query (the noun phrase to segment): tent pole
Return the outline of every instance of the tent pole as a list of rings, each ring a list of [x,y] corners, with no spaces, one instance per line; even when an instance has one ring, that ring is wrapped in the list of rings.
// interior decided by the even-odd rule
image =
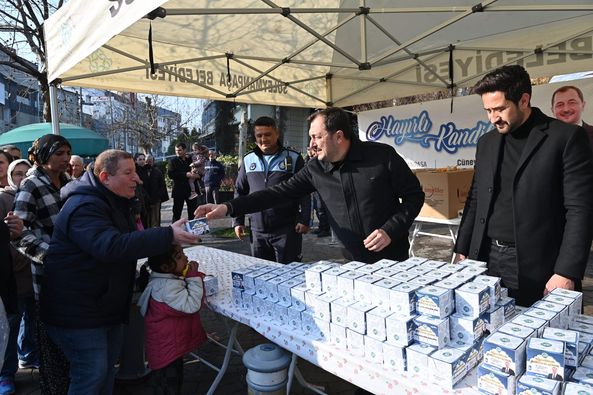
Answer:
[[[58,135],[60,134],[59,115],[58,110],[57,89],[54,84],[49,84],[50,105],[52,125],[52,133]]]

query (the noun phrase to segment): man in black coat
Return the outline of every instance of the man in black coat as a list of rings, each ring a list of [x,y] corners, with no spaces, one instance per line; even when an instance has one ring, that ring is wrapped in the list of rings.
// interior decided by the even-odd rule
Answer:
[[[174,201],[172,223],[180,219],[184,203],[187,205],[188,219],[192,217],[192,214],[197,206],[197,199],[190,199],[191,190],[189,182],[195,182],[199,177],[199,175],[192,173],[190,167],[192,160],[187,154],[187,146],[183,143],[178,143],[175,147],[175,151],[176,157],[169,161],[167,174],[173,182],[172,195]]]
[[[306,166],[291,178],[275,186],[234,199],[221,205],[204,205],[197,208],[195,215],[214,219],[227,215],[235,216],[260,211],[283,203],[288,199],[299,199],[317,190],[327,207],[330,225],[345,248],[344,255],[347,259],[373,263],[384,258],[404,261],[408,256],[408,230],[424,203],[424,194],[418,180],[404,161],[390,145],[373,142],[360,142],[352,129],[350,117],[340,108],[329,108],[313,113],[309,118],[310,147],[316,152],[316,158],[309,160]]]
[[[545,115],[539,109],[530,107],[531,89],[530,77],[522,66],[503,66],[487,74],[474,88],[474,92],[481,95],[484,108],[495,129],[482,137],[478,142],[474,179],[467,199],[455,249],[458,260],[466,257],[487,261],[489,274],[499,277],[520,306],[529,306],[555,288],[578,289],[586,267],[592,238],[593,206],[593,163],[586,132],[580,127],[558,121]]]

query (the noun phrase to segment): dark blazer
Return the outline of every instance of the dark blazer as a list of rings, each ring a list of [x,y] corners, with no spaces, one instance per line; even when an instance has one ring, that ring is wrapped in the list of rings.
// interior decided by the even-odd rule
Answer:
[[[176,157],[169,161],[167,173],[169,177],[173,182],[172,193],[172,197],[185,199],[189,197],[191,192],[189,184],[189,178],[187,178],[186,173],[190,171],[191,158],[187,157],[182,158]]]
[[[546,283],[554,273],[576,280],[582,279],[588,259],[593,233],[593,168],[592,155],[586,133],[581,127],[570,125],[546,116],[538,108],[532,108],[536,126],[531,131],[520,159],[513,184],[513,204],[515,237],[519,274],[519,292],[529,300],[535,301],[541,298]],[[455,251],[474,259],[484,259],[484,246],[487,241],[487,227],[492,208],[494,181],[503,136],[496,131],[491,131],[480,138],[477,145],[475,172],[460,226]]]
[[[585,130],[589,139],[590,145],[593,150],[593,126],[583,122],[582,128],[585,129]]]

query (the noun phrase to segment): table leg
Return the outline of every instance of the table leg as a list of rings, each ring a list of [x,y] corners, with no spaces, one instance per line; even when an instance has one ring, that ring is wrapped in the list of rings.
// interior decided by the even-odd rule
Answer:
[[[422,223],[420,222],[415,222],[414,224],[414,228],[412,232],[412,235],[409,241],[410,246],[409,247],[409,256],[413,257],[415,256],[413,250],[414,243],[416,238],[422,227]]]
[[[448,225],[449,233],[450,233],[453,244],[451,262],[451,264],[453,264],[455,259],[455,253],[454,248],[456,243],[456,239],[457,233],[456,229],[453,228],[456,226],[452,225]]]

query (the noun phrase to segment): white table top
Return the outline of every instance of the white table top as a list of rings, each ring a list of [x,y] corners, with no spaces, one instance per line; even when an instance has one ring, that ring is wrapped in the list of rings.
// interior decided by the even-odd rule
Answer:
[[[232,283],[231,271],[237,268],[249,266],[258,263],[271,264],[281,266],[280,264],[222,250],[199,246],[185,249],[186,256],[200,263],[200,271],[217,276],[219,284],[219,293],[208,298],[208,304],[212,310],[251,327],[268,339],[329,372],[376,394],[425,394],[429,395],[440,394],[477,394],[475,368],[452,390],[446,389],[432,383],[425,377],[406,372],[397,371],[366,360],[314,335],[280,325],[263,317],[255,316],[253,312],[234,305],[231,296]]]

